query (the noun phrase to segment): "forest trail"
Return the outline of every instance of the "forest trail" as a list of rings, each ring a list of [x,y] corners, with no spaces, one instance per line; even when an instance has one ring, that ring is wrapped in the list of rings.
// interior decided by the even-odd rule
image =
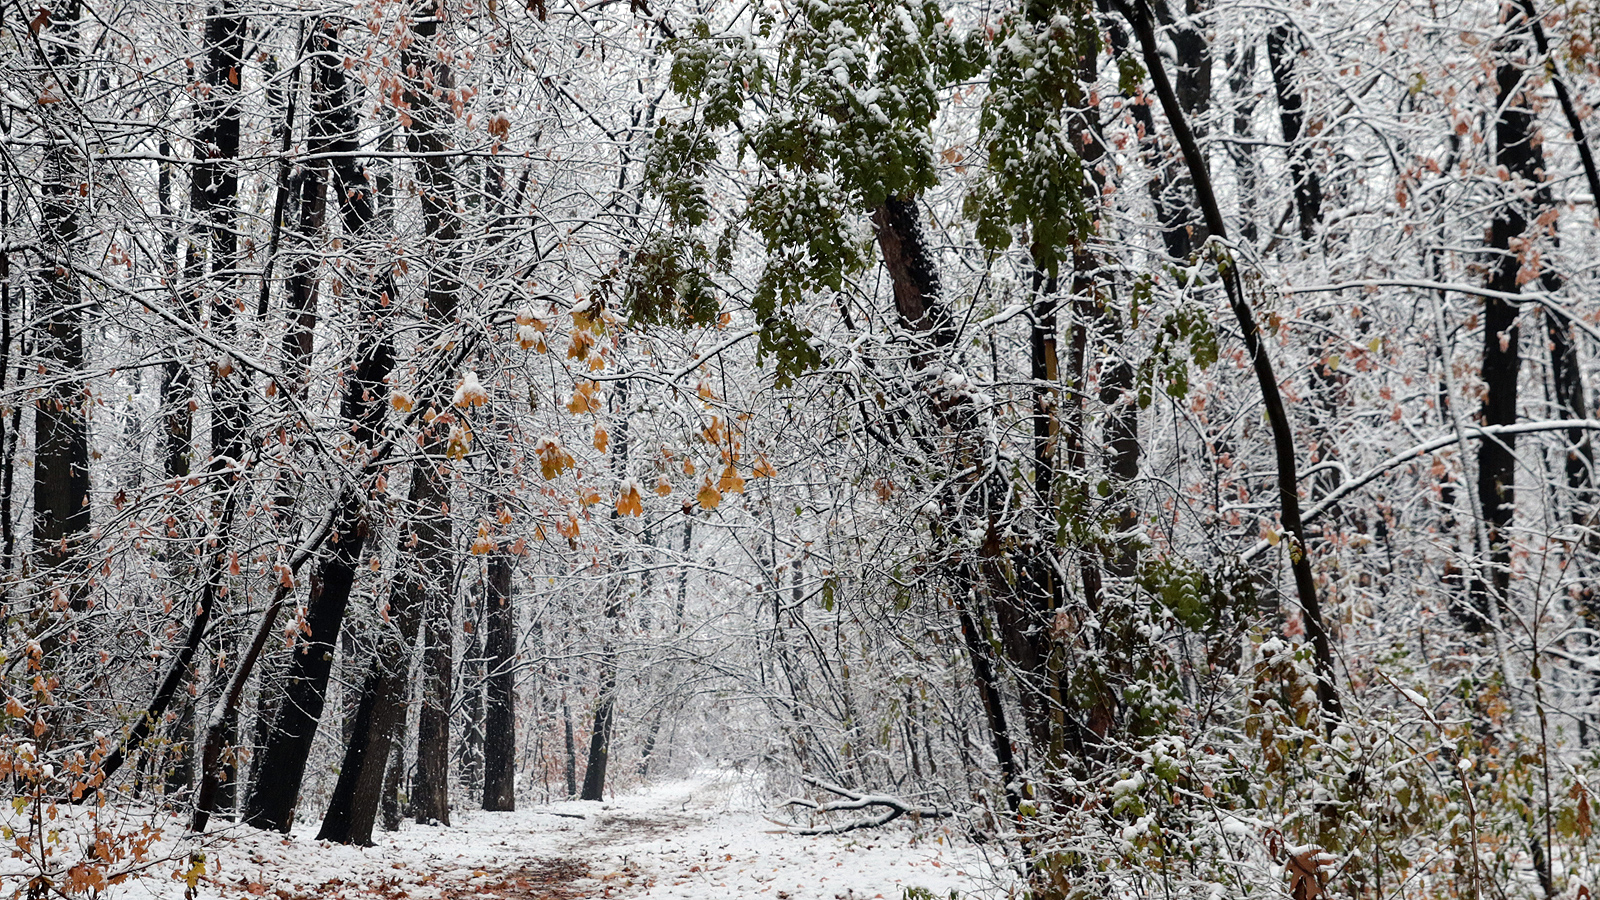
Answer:
[[[684,779],[654,785],[602,802],[564,802],[503,813],[457,810],[453,828],[407,825],[398,833],[381,835],[377,847],[357,848],[315,841],[313,822],[286,838],[241,828],[218,836],[208,847],[208,873],[200,885],[199,897],[322,900],[369,898],[416,900],[576,900],[590,898],[831,900],[903,900],[909,887],[925,888],[942,900],[956,891],[962,898],[995,893],[1001,887],[980,849],[953,835],[956,829],[942,822],[815,837],[787,834],[765,816],[782,817],[765,809],[750,778],[730,771],[706,770]],[[123,888],[122,897],[182,898],[182,881],[145,879]]]

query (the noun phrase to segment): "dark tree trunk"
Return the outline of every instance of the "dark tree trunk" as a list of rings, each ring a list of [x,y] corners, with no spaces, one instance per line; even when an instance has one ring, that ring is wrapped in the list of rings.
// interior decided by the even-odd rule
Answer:
[[[512,561],[507,553],[497,552],[490,558],[488,578],[487,642],[488,698],[485,734],[483,809],[491,811],[513,811],[515,807],[515,785],[516,763],[515,740],[516,611],[512,589]]]
[[[1336,682],[1330,638],[1325,627],[1300,512],[1297,461],[1292,432],[1279,384],[1252,310],[1245,295],[1236,264],[1225,260],[1218,270],[1254,370],[1273,437],[1277,468],[1281,521],[1290,539],[1288,549],[1305,630],[1312,641],[1315,667],[1318,678],[1317,693],[1328,731],[1344,716]],[[1212,235],[1226,239],[1226,225],[1210,181],[1208,166],[1171,83],[1166,74],[1147,0],[1112,0],[1138,36],[1143,59],[1194,182],[1199,203]]]
[[[87,420],[83,411],[85,350],[82,287],[75,271],[84,235],[80,215],[80,187],[88,176],[75,139],[54,134],[45,155],[39,215],[42,227],[41,254],[45,260],[38,274],[36,355],[45,385],[34,405],[35,428],[33,544],[47,595],[56,587],[67,597],[72,614],[82,614],[87,608],[82,572],[77,571],[78,541],[90,528]],[[77,89],[78,29],[82,12],[80,0],[69,0],[48,19],[51,32],[60,31],[50,43],[49,60],[57,82],[47,89],[72,98]]]
[[[410,73],[403,93],[411,109],[411,124],[406,134],[406,149],[417,158],[424,229],[436,262],[429,268],[426,295],[428,322],[443,327],[454,321],[460,288],[457,278],[456,245],[460,225],[455,211],[456,183],[441,130],[446,116],[434,93],[452,86],[452,73],[435,50],[444,14],[437,0],[423,0],[412,19],[412,40],[402,55],[402,69]],[[418,569],[439,574],[427,582],[423,606],[423,696],[418,728],[418,759],[411,797],[416,821],[449,824],[450,719],[454,668],[455,603],[450,583],[449,543],[418,544]],[[443,522],[418,526],[438,530],[439,535],[449,535],[449,519],[442,509],[439,501],[415,511],[418,517],[440,517]],[[430,440],[428,459],[436,462],[443,459],[444,436],[436,433]]]
[[[296,647],[285,675],[284,696],[265,747],[261,751],[257,777],[250,787],[245,804],[244,821],[252,826],[287,833],[291,827],[311,745],[325,705],[328,682],[339,633],[368,531],[361,497],[349,496],[341,513],[336,547],[313,576],[305,615],[309,632]],[[381,391],[382,379],[353,379],[352,384],[365,383],[372,392]],[[361,366],[371,372],[375,367],[371,356]]]
[[[1311,162],[1309,145],[1301,140],[1305,130],[1304,99],[1295,82],[1295,62],[1299,53],[1299,40],[1288,24],[1278,24],[1268,32],[1267,43],[1269,62],[1278,103],[1283,137],[1287,150],[1301,238],[1306,241],[1313,237],[1315,228],[1321,221],[1322,194],[1319,177]]]
[[[458,670],[458,691],[464,694],[460,702],[463,721],[463,736],[458,767],[468,800],[477,795],[481,802],[484,711],[484,666],[482,640],[482,608],[481,597],[475,589],[465,597],[464,647],[461,664]]]
[[[974,681],[986,719],[991,746],[1000,770],[1005,797],[1013,815],[1019,813],[1022,787],[1019,770],[1015,760],[1003,699],[990,656],[991,639],[980,631],[968,608],[975,579],[968,573],[963,573],[957,582],[956,610],[963,637],[974,672]]]
[[[1555,395],[1563,417],[1582,420],[1590,415],[1572,322],[1565,314],[1553,309],[1546,309],[1545,319],[1550,345],[1551,378]],[[1593,528],[1596,499],[1594,475],[1595,454],[1589,431],[1581,429],[1570,429],[1567,433],[1569,445],[1565,461],[1567,483],[1572,492],[1571,520],[1582,527]],[[1545,290],[1553,290],[1549,282],[1555,280],[1551,275],[1546,281]]]
[[[1498,618],[1492,605],[1504,603],[1510,583],[1512,526],[1515,502],[1516,436],[1508,435],[1478,442],[1478,496],[1488,535],[1488,566],[1474,581],[1471,594],[1474,609],[1485,621],[1469,627],[1477,631]],[[1497,296],[1484,299],[1482,380],[1486,389],[1480,417],[1485,425],[1508,425],[1517,420],[1518,379],[1521,362],[1517,306]],[[1501,62],[1496,69],[1498,119],[1495,126],[1496,162],[1510,173],[1513,185],[1539,185],[1543,179],[1543,155],[1535,140],[1535,118],[1523,90],[1526,67],[1510,60]],[[1518,200],[1509,198],[1495,214],[1490,227],[1490,271],[1486,286],[1496,292],[1514,294],[1520,291],[1522,263],[1511,244],[1525,233],[1529,222]],[[1517,41],[1509,52],[1526,48],[1524,42]]]
[[[576,744],[574,734],[572,717],[566,692],[563,687],[561,699],[561,704],[564,726],[565,763],[564,770],[568,799],[576,799],[578,795],[578,790],[576,778]]]
[[[381,827],[385,832],[398,832],[406,815],[406,806],[402,797],[405,785],[408,718],[404,710],[405,692],[409,687],[410,681],[408,677],[402,695],[402,710],[390,748],[387,770],[384,779],[380,809]]]
[[[1228,80],[1233,106],[1232,130],[1235,141],[1226,149],[1234,163],[1240,215],[1239,232],[1244,239],[1253,244],[1258,241],[1259,190],[1261,171],[1253,138],[1253,120],[1257,99],[1252,85],[1257,57],[1256,46],[1252,43],[1246,45],[1235,55],[1231,50],[1227,59],[1229,70]]]
[[[404,749],[394,741],[403,727],[411,656],[420,627],[421,613],[431,582],[449,575],[437,569],[446,559],[443,555],[421,552],[421,546],[449,546],[448,519],[415,513],[430,505],[437,510],[445,489],[432,462],[424,460],[414,468],[407,507],[412,513],[412,527],[402,534],[402,546],[415,542],[418,551],[412,555],[413,567],[404,570],[389,597],[389,617],[394,629],[381,634],[372,670],[363,678],[355,720],[318,839],[369,846],[383,794],[389,758]]]
[[[411,793],[414,817],[419,824],[449,824],[450,723],[452,702],[452,680],[454,672],[454,607],[452,594],[447,582],[428,585],[423,607],[425,621],[422,667],[422,704],[419,716],[417,762]],[[441,572],[447,580],[451,568],[441,552]],[[442,523],[448,530],[448,519]]]
[[[1133,103],[1128,107],[1137,125],[1142,129],[1141,152],[1147,164],[1157,173],[1148,188],[1162,232],[1163,243],[1169,256],[1181,260],[1187,259],[1203,245],[1208,235],[1208,224],[1197,214],[1193,176],[1170,160],[1159,139],[1151,107],[1142,103]],[[1169,28],[1178,59],[1176,101],[1191,120],[1201,121],[1210,104],[1212,62],[1209,44],[1191,18],[1200,11],[1199,3],[1186,3],[1187,18],[1180,23],[1164,0],[1156,0],[1153,15]],[[1113,21],[1107,21],[1107,28],[1113,52],[1119,55],[1129,50],[1127,34]]]
[[[954,324],[940,300],[940,284],[936,263],[928,247],[915,198],[891,198],[871,213],[876,235],[885,266],[890,273],[895,304],[900,320],[904,326],[928,339],[934,347],[947,347],[955,338]],[[927,356],[917,358],[926,363]]]
[[[209,91],[200,108],[202,117],[195,141],[207,156],[196,168],[191,190],[191,206],[196,215],[205,219],[209,227],[208,281],[215,293],[211,306],[211,331],[223,342],[237,338],[236,303],[243,304],[235,271],[239,268],[237,213],[239,181],[237,167],[241,137],[240,87],[243,75],[246,22],[230,0],[223,0],[206,19],[206,79]],[[204,597],[213,605],[224,595],[230,539],[244,473],[222,474],[245,463],[249,378],[223,353],[210,364],[211,423],[209,472],[219,477],[212,502],[213,530],[221,538],[203,567]],[[236,806],[237,783],[231,753],[224,758],[219,809],[230,810]],[[219,660],[231,660],[236,639],[233,629],[224,625],[215,630]],[[238,745],[238,709],[225,709],[220,719],[228,747]],[[226,684],[226,667],[211,667],[212,684]]]
[[[344,616],[369,531],[365,508],[365,483],[349,487],[340,498],[332,548],[312,577],[305,618],[310,632],[293,653],[287,667],[283,697],[259,759],[245,804],[244,821],[256,827],[287,832],[291,826],[310,747],[323,710],[332,663]],[[373,281],[356,294],[364,319],[371,316],[370,331],[361,337],[355,373],[347,385],[340,414],[353,426],[356,444],[374,448],[379,442],[387,393],[385,382],[394,368],[393,348],[385,332],[386,304],[395,294],[391,277],[380,274],[374,259]],[[320,79],[332,105],[325,115],[337,149],[353,151],[356,132],[355,104],[338,61],[337,33],[326,27],[318,39]],[[344,228],[350,241],[364,237],[375,221],[374,194],[363,169],[353,156],[342,156],[334,162]]]
[[[608,645],[605,658],[602,662],[591,737],[580,800],[603,800],[610,750],[610,741],[613,719],[617,675],[612,648]]]

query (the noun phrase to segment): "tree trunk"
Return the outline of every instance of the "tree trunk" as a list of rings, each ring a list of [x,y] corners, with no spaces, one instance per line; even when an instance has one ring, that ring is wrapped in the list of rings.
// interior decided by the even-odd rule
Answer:
[[[516,610],[512,588],[512,561],[510,555],[500,550],[492,555],[489,563],[488,586],[487,636],[488,699],[485,735],[483,809],[491,811],[514,811],[516,763],[515,743]]]
[[[1322,194],[1319,177],[1311,163],[1309,146],[1300,139],[1305,130],[1304,97],[1295,84],[1295,61],[1298,55],[1298,38],[1289,25],[1280,23],[1272,28],[1267,35],[1268,56],[1275,92],[1278,100],[1283,138],[1286,145],[1301,238],[1308,241],[1313,237],[1315,228],[1321,221]]]
[[[53,134],[44,158],[42,195],[39,207],[43,264],[38,274],[36,356],[45,386],[34,404],[33,544],[47,597],[56,588],[67,600],[72,615],[83,614],[87,608],[82,572],[78,570],[79,541],[90,527],[87,421],[82,406],[85,400],[84,310],[81,283],[75,271],[84,236],[80,220],[81,188],[89,177],[75,138]],[[56,83],[47,88],[67,98],[76,95],[81,0],[69,0],[47,20],[55,36],[47,53]]]
[[[464,644],[461,664],[458,669],[458,690],[465,694],[460,703],[463,721],[463,736],[458,767],[469,802],[475,794],[481,800],[483,765],[483,735],[485,710],[484,693],[484,665],[482,641],[483,612],[481,591],[488,587],[480,583],[479,588],[469,592],[465,598],[464,619]]]
[[[387,770],[384,779],[380,809],[382,829],[387,832],[398,832],[407,812],[402,797],[405,783],[405,768],[408,728],[408,719],[404,708],[410,681],[408,677],[402,690],[402,710],[390,748]]]
[[[442,555],[421,552],[421,546],[449,545],[448,519],[417,513],[430,506],[436,510],[445,491],[433,461],[425,459],[414,468],[407,507],[412,514],[412,526],[402,534],[402,546],[414,543],[419,549],[411,555],[413,565],[403,570],[389,597],[389,619],[394,629],[383,631],[371,670],[363,679],[350,739],[318,839],[365,846],[372,844],[372,832],[383,796],[389,759],[396,751],[395,737],[403,730],[411,654],[420,629],[422,610],[432,582],[449,575],[437,567],[446,560]]]
[[[412,18],[412,40],[402,54],[402,69],[408,73],[404,94],[412,121],[406,135],[406,148],[417,159],[424,228],[435,263],[429,267],[425,311],[430,324],[443,327],[454,321],[460,288],[457,276],[456,246],[460,225],[455,211],[456,189],[442,129],[448,112],[440,106],[434,91],[452,87],[452,75],[437,49],[444,12],[437,0],[424,0]],[[441,522],[426,524],[419,521],[417,527],[433,530],[442,540],[417,545],[417,569],[430,573],[423,602],[423,700],[418,729],[418,758],[411,796],[416,821],[449,824],[449,739],[454,663],[455,610],[453,592],[449,583],[449,519],[441,504],[447,500],[441,482],[435,503],[417,508],[416,517],[439,517]],[[438,425],[428,442],[428,461],[443,460],[444,438]],[[438,393],[438,408],[445,409],[447,392]],[[442,379],[453,380],[453,373],[444,373]]]
[[[576,779],[576,750],[572,717],[565,687],[560,698],[564,725],[565,753],[565,761],[564,772],[567,791],[566,795],[568,799],[576,799],[578,795],[578,789]]]
[[[1277,468],[1281,521],[1289,536],[1288,549],[1306,634],[1311,638],[1318,681],[1317,693],[1328,731],[1344,716],[1337,688],[1330,640],[1324,624],[1300,512],[1296,455],[1291,427],[1275,373],[1233,261],[1224,259],[1219,265],[1221,278],[1256,376],[1273,437]],[[1164,67],[1147,0],[1113,1],[1137,34],[1145,64],[1194,182],[1200,206],[1212,234],[1226,240],[1225,222],[1211,184],[1208,167]]]
[[[289,831],[310,748],[325,702],[333,656],[369,529],[365,511],[365,484],[350,486],[340,500],[334,530],[335,546],[312,577],[305,618],[310,632],[291,657],[285,675],[284,696],[258,761],[245,804],[245,822],[258,828]],[[371,280],[356,296],[371,331],[361,337],[355,375],[348,380],[341,415],[354,429],[357,446],[377,446],[388,392],[385,381],[393,370],[393,349],[386,333],[387,303],[395,294],[391,277],[381,274],[374,259]],[[337,33],[328,25],[318,37],[320,80],[332,105],[323,115],[336,138],[331,145],[340,150],[353,152],[356,132],[354,101],[339,63]],[[363,169],[353,156],[340,156],[334,163],[345,233],[352,242],[365,237],[375,221],[374,194]]]
[[[602,801],[610,752],[610,740],[613,721],[614,699],[617,679],[613,649],[608,643],[602,665],[590,742],[580,800]]]
[[[1471,592],[1473,608],[1489,623],[1499,622],[1496,606],[1506,602],[1510,582],[1512,528],[1515,504],[1515,435],[1479,441],[1477,491],[1488,535],[1488,566],[1474,581]],[[1480,416],[1484,425],[1512,425],[1517,419],[1518,379],[1521,362],[1517,306],[1497,296],[1484,299],[1482,380],[1486,388]],[[1523,91],[1525,66],[1506,59],[1496,69],[1498,119],[1495,124],[1496,162],[1510,173],[1513,185],[1540,184],[1543,179],[1544,157],[1536,142],[1534,114]],[[1495,213],[1490,228],[1490,270],[1486,286],[1496,292],[1512,294],[1520,292],[1522,263],[1512,246],[1527,230],[1528,220],[1518,201],[1510,198]],[[1527,48],[1524,41],[1516,41],[1507,52]]]

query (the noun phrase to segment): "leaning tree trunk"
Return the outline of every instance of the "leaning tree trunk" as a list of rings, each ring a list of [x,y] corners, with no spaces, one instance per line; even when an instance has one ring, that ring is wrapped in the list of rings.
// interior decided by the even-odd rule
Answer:
[[[1289,535],[1288,550],[1304,627],[1312,642],[1319,704],[1330,733],[1344,714],[1336,682],[1330,638],[1325,627],[1301,518],[1296,457],[1292,431],[1279,385],[1260,330],[1247,299],[1235,263],[1224,259],[1219,266],[1222,283],[1254,370],[1273,437],[1277,468],[1281,522]],[[1155,24],[1147,0],[1112,0],[1138,37],[1144,62],[1194,182],[1199,203],[1211,234],[1226,241],[1226,226],[1210,180],[1209,169],[1166,71],[1155,32]]]
[[[403,729],[411,654],[420,629],[421,617],[431,583],[448,577],[448,558],[442,553],[422,550],[423,546],[448,549],[450,535],[448,518],[418,512],[428,507],[436,510],[445,492],[433,462],[425,460],[414,469],[407,508],[412,515],[410,527],[402,530],[401,547],[414,544],[411,564],[403,570],[389,597],[389,617],[394,627],[381,634],[372,669],[363,679],[351,734],[318,839],[369,846],[382,799],[388,760],[397,749],[395,739]]]

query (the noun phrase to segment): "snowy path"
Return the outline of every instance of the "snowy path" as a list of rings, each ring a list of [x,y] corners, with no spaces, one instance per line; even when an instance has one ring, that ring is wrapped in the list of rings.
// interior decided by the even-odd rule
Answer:
[[[963,898],[1002,895],[980,851],[961,841],[952,843],[943,825],[932,822],[915,831],[894,827],[835,836],[805,837],[781,833],[765,818],[742,776],[705,771],[694,778],[659,785],[603,803],[570,802],[506,813],[458,812],[452,829],[409,825],[370,848],[344,847],[313,840],[313,825],[287,839],[245,829],[232,831],[208,848],[208,874],[201,886],[200,897],[278,900],[333,900],[337,898],[553,900],[584,898],[638,898],[644,900],[728,900],[753,897],[780,900],[904,900],[906,887],[922,887],[944,900],[955,890]],[[181,899],[183,883],[164,878],[141,880],[118,891],[125,898]]]

